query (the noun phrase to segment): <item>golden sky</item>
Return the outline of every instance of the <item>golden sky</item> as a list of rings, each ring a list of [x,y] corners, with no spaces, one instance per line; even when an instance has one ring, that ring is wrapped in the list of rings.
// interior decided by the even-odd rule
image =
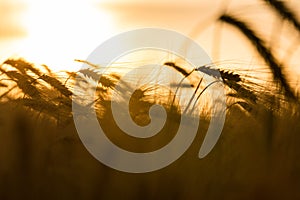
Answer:
[[[211,1],[199,0],[187,0],[183,1],[167,0],[154,0],[148,1],[132,0],[20,0],[0,0],[0,62],[10,56],[22,56],[31,61],[46,64],[57,70],[62,69],[75,70],[78,65],[73,59],[84,59],[102,42],[116,34],[136,28],[153,27],[172,29],[188,36],[196,40],[214,60],[234,60],[249,63],[257,62],[257,56],[243,38],[231,28],[227,28],[215,22],[215,18],[226,9],[236,15],[251,19],[261,33],[265,35],[271,41],[269,33],[274,33],[274,13],[265,11],[265,5],[259,0],[247,0],[243,1],[233,0],[215,0]],[[299,1],[289,1],[293,7],[299,6]],[[278,47],[278,55],[283,48]],[[283,39],[283,45],[288,42]],[[290,36],[286,34],[285,38]]]

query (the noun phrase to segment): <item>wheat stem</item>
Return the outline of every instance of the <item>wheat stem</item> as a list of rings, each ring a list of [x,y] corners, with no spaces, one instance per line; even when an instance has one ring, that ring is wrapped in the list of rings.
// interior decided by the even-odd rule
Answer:
[[[218,19],[233,26],[237,28],[249,39],[260,55],[268,65],[270,68],[272,72],[274,80],[279,82],[283,89],[287,97],[289,97],[295,100],[297,99],[297,98],[282,71],[282,67],[277,60],[271,51],[265,46],[265,42],[259,37],[258,37],[256,32],[249,27],[249,25],[242,21],[232,16],[225,14]]]

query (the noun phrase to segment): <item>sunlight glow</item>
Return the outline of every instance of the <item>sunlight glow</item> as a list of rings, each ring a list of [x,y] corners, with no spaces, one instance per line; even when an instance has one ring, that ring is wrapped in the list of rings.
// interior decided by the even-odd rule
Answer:
[[[102,42],[112,36],[113,32],[113,23],[109,14],[92,4],[92,1],[82,0],[53,0],[49,1],[43,0],[27,0],[28,10],[24,23],[27,30],[28,36],[23,45],[22,46],[20,54],[27,59],[41,64],[45,63],[55,70],[76,70],[80,64],[75,62],[74,59],[86,59],[90,52],[96,48]]]

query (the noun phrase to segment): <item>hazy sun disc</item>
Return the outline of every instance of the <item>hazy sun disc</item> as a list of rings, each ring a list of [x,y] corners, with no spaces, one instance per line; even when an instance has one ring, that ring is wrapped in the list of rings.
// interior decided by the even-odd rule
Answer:
[[[28,13],[24,22],[28,35],[23,45],[22,44],[20,55],[29,60],[35,62],[47,64],[55,70],[75,70],[80,65],[76,63],[75,64],[74,59],[85,59],[92,49],[100,43],[111,36],[113,32],[112,28],[113,24],[109,14],[99,8],[93,7],[93,5],[90,1],[82,0],[75,0],[71,1],[65,0],[54,0],[50,1],[40,0],[28,0]]]

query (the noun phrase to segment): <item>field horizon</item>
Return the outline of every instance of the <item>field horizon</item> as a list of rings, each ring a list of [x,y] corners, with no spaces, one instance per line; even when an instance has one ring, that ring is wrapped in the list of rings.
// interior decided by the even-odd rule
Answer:
[[[91,0],[66,1],[4,0],[0,4],[0,16],[4,20],[0,24],[0,200],[35,199],[85,199],[89,200],[104,199],[170,199],[174,200],[193,199],[232,199],[295,200],[300,199],[300,75],[299,60],[300,50],[300,17],[295,8],[300,4],[296,1],[263,0],[245,1],[230,0],[226,1],[217,0],[209,2],[193,0],[177,3],[156,0],[148,3],[141,3],[136,0],[121,1]],[[92,48],[96,48],[86,57]]]

